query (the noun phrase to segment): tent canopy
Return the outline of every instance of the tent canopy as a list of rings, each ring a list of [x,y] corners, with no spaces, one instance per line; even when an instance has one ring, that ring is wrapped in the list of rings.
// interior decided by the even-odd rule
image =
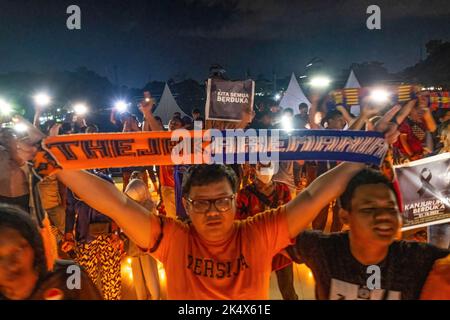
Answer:
[[[187,116],[183,111],[178,105],[169,87],[166,82],[164,90],[158,105],[154,113],[155,116],[159,116],[161,118],[164,125],[167,125],[172,118],[175,112],[180,112],[182,117]]]
[[[279,105],[283,108],[292,108],[295,114],[299,113],[298,105],[302,103],[306,103],[309,108],[311,104],[303,92],[298,82],[294,73],[292,73],[291,79],[287,89],[283,96],[283,97]]]
[[[361,88],[360,84],[353,70],[351,70],[349,77],[345,86],[346,89],[353,88]],[[353,115],[358,116],[360,113],[360,106],[358,105],[356,106],[352,106],[350,110]]]
[[[359,88],[361,87],[359,82],[353,70],[351,70],[349,77],[345,86],[345,88]]]

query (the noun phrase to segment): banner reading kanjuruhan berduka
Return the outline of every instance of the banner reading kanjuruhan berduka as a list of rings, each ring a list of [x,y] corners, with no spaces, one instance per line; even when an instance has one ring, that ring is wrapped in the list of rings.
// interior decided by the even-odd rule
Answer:
[[[253,110],[254,92],[255,84],[253,80],[237,81],[229,81],[218,79],[208,79],[207,88],[207,97],[205,109],[206,120],[236,121],[237,122],[241,121],[242,115],[242,110]]]
[[[403,231],[420,227],[450,222],[450,152],[394,167],[399,181],[404,204],[403,219]]]

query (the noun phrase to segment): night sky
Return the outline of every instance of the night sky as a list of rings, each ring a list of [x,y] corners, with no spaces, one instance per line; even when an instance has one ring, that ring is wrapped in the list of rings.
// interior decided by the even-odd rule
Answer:
[[[349,66],[353,62],[378,60],[384,62],[390,71],[396,72],[419,61],[421,45],[425,56],[424,44],[431,39],[450,40],[450,0],[397,0],[393,1],[339,0],[306,1],[284,0],[269,0],[217,1],[213,0],[115,1],[94,0],[86,1],[72,0],[46,1],[0,0],[0,73],[11,71],[25,71],[72,70],[79,66],[85,66],[114,81],[113,66],[117,65],[119,83],[140,88],[149,80],[166,80],[171,77],[184,76],[205,80],[210,64],[219,63],[225,67],[231,77],[242,78],[248,69],[253,76],[262,73],[269,77],[273,71],[283,77],[294,71],[299,73],[303,72],[305,64],[314,57],[321,57],[328,67],[338,71]],[[73,3],[80,6],[82,14],[82,30],[69,31],[66,27],[66,8]],[[371,3],[381,6],[382,30],[374,31],[366,29],[366,9]]]

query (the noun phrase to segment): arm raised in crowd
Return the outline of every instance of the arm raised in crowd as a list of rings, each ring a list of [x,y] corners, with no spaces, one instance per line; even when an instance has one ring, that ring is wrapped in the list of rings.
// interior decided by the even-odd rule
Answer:
[[[310,98],[311,104],[308,116],[309,117],[309,121],[310,129],[321,129],[321,127],[315,122],[316,120],[316,115],[318,112],[318,104],[320,99],[320,95],[316,93],[313,93]]]
[[[349,130],[361,130],[367,122],[369,120],[378,113],[379,107],[369,104],[368,98],[364,98],[362,103],[360,116],[353,122],[349,128]],[[400,110],[393,119],[394,123],[400,125],[404,121],[416,104],[418,100],[414,99],[407,102],[403,107],[399,106]]]
[[[347,109],[342,106],[337,106],[336,109],[341,112],[342,115],[345,120],[350,127],[357,119],[357,118],[352,117],[352,116]]]
[[[110,118],[110,122],[115,125],[117,125],[116,114],[116,110],[114,107],[111,111]]]
[[[291,238],[295,238],[299,233],[306,229],[308,225],[312,222],[319,212],[330,202],[342,193],[350,180],[354,176],[365,167],[365,164],[357,163],[343,163],[314,180],[306,189],[290,202],[286,206],[289,233]]]
[[[39,119],[42,113],[42,111],[39,107],[35,106],[35,112],[33,120],[33,126],[37,128],[40,128],[40,121]]]
[[[153,106],[154,102],[152,98],[151,101],[147,102],[142,102],[139,108],[142,113],[143,113],[144,119],[143,127],[143,131],[164,131],[164,129],[159,121],[156,120],[151,110]]]
[[[361,105],[361,111],[359,116],[351,123],[349,123],[349,130],[361,130],[370,118],[378,114],[378,110],[379,108],[375,106],[370,104],[368,100],[369,98],[367,97],[362,100]]]
[[[347,162],[341,164],[319,177],[294,199],[286,205],[286,212],[287,216],[289,233],[291,238],[295,238],[299,233],[306,229],[308,225],[312,222],[319,212],[330,202],[339,196],[345,189],[349,181],[361,170],[365,167],[365,164],[357,163],[351,163]],[[398,136],[397,126],[391,121],[400,109],[400,106],[395,106],[385,114],[383,118],[377,123],[375,129],[385,134],[385,138],[388,143],[394,143]]]
[[[158,218],[136,203],[117,189],[115,185],[96,176],[85,171],[62,170],[57,173],[58,179],[69,188],[83,201],[91,207],[106,215],[116,222],[119,226],[139,247],[146,248],[150,248],[156,240],[160,228]]]

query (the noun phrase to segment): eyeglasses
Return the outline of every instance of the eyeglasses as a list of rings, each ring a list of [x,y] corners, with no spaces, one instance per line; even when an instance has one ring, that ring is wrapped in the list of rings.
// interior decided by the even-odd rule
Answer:
[[[185,199],[191,204],[192,208],[195,213],[204,214],[210,211],[211,209],[212,204],[213,204],[217,211],[222,213],[227,211],[231,209],[233,200],[235,198],[235,194],[230,196],[224,197],[223,198],[208,200],[210,199],[203,199],[195,200],[188,198]]]

